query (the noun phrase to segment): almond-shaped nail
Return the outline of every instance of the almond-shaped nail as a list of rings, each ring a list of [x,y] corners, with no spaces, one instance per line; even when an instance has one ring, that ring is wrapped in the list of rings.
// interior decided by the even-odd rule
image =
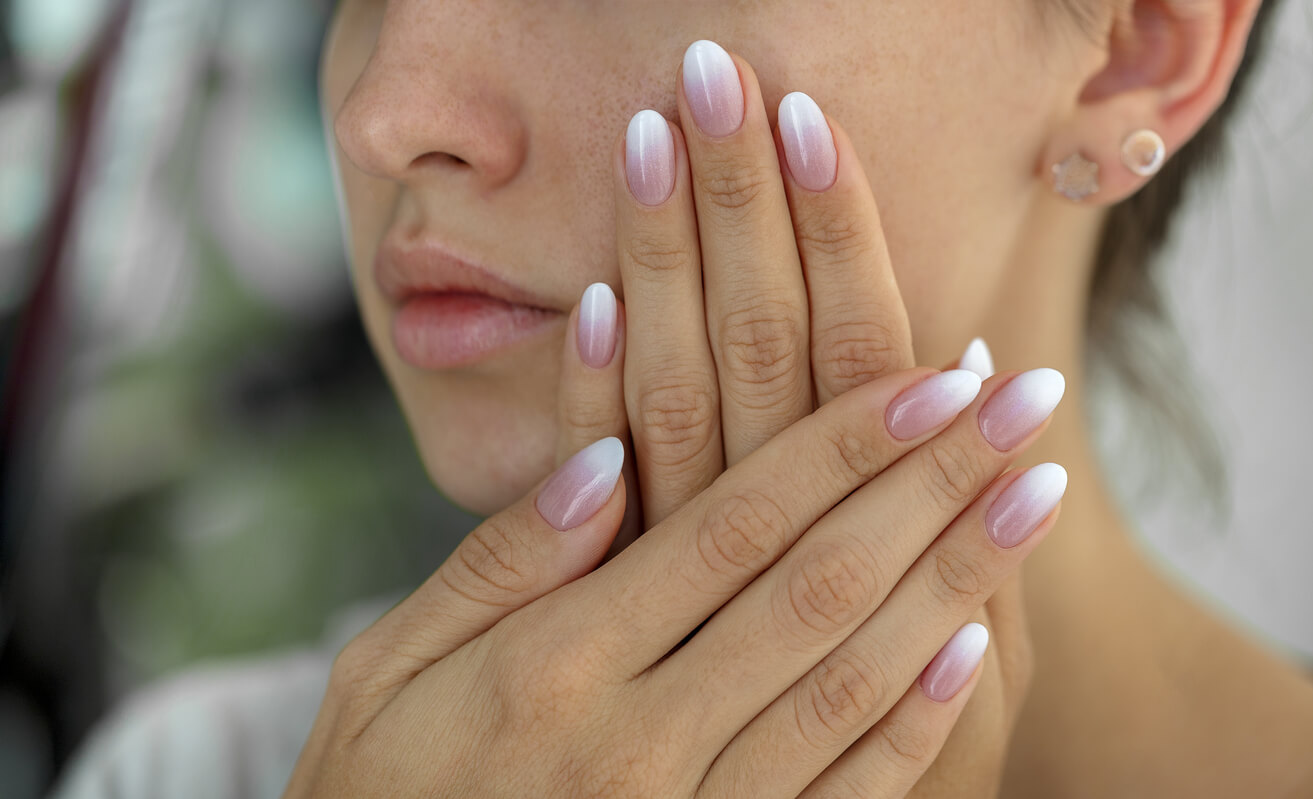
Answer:
[[[729,135],[739,129],[744,116],[744,102],[742,86],[735,63],[727,51],[716,43],[708,40],[697,40],[686,49],[683,62],[683,75],[684,91],[697,127],[707,136],[720,137]]]
[[[672,192],[675,180],[675,156],[673,135],[665,118],[656,110],[646,109],[640,111],[631,118],[626,133],[626,177],[631,193],[638,202],[648,206],[655,206],[664,202]]]
[[[938,702],[948,701],[959,692],[969,679],[982,659],[988,644],[989,636],[987,628],[977,622],[970,622],[958,630],[939,652],[922,673],[920,683],[923,691],[928,698]]]
[[[616,343],[617,303],[613,290],[606,283],[593,283],[585,290],[581,301],[577,324],[577,347],[581,360],[590,367],[597,369],[605,368],[613,359]]]
[[[985,524],[988,535],[1000,548],[1014,547],[1029,537],[1043,520],[1052,512],[1064,495],[1068,480],[1067,472],[1061,465],[1054,463],[1043,463],[1030,468],[1015,480],[994,500],[986,514]]]
[[[979,393],[982,383],[980,377],[971,371],[958,369],[941,372],[903,390],[886,408],[886,427],[895,439],[906,440],[915,438],[947,422],[969,405]]]
[[[958,368],[967,369],[975,372],[986,380],[994,374],[994,366],[991,352],[983,338],[977,337],[970,342],[959,361]]]
[[[573,529],[588,520],[604,506],[614,490],[623,466],[624,450],[622,442],[617,437],[609,437],[600,440],[579,451],[560,466],[544,485],[535,502],[536,509],[552,527],[560,531]]]
[[[999,451],[1010,450],[1024,439],[1050,415],[1059,403],[1065,391],[1065,380],[1061,372],[1048,368],[1040,368],[1021,373],[1011,380],[985,403],[979,414],[979,427],[986,440]]]
[[[837,166],[837,153],[832,134],[825,116],[815,101],[804,92],[791,92],[781,100],[778,110],[778,122],[789,171],[800,186],[812,191],[824,191],[834,183]]]

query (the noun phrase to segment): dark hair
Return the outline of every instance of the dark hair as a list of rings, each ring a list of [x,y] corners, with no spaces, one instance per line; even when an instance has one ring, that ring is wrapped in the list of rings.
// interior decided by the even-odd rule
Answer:
[[[1230,503],[1224,450],[1195,391],[1184,390],[1195,384],[1186,346],[1174,324],[1154,272],[1155,258],[1170,234],[1176,212],[1188,190],[1222,162],[1225,131],[1245,93],[1269,31],[1277,0],[1264,0],[1259,7],[1242,60],[1226,99],[1189,142],[1170,158],[1159,173],[1140,190],[1110,209],[1105,223],[1092,276],[1087,307],[1087,354],[1093,368],[1111,367],[1111,375],[1137,400],[1132,410],[1133,429],[1125,431],[1117,445],[1142,447],[1147,460],[1134,501],[1162,496],[1165,475],[1179,473],[1193,479],[1206,508],[1229,517]],[[1091,31],[1099,18],[1098,0],[1060,0],[1079,25]],[[1160,430],[1170,435],[1152,434]]]

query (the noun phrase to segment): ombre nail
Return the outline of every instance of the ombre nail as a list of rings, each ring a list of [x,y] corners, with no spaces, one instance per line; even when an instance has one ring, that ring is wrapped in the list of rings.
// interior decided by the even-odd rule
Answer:
[[[631,118],[626,133],[626,172],[628,185],[633,196],[641,203],[648,206],[658,205],[665,201],[672,191],[675,180],[675,157],[673,136],[665,118],[656,110],[647,109],[640,111]]]
[[[611,361],[614,355],[616,340],[617,302],[612,290],[606,283],[594,283],[587,288],[582,297],[577,322],[577,347],[581,360],[590,367],[597,369],[605,368]]]
[[[811,97],[801,92],[791,92],[780,101],[778,113],[778,122],[789,171],[800,186],[812,191],[822,191],[830,187],[836,178],[837,154],[830,128],[822,111]]]
[[[923,691],[928,698],[938,702],[948,701],[959,692],[969,679],[982,659],[987,647],[989,637],[988,630],[980,623],[970,622],[958,630],[939,652],[922,673],[920,683]]]
[[[744,115],[744,103],[743,92],[736,65],[729,53],[716,43],[708,40],[698,40],[691,44],[685,52],[683,64],[683,80],[685,94],[696,124],[704,134],[714,137],[726,136],[736,131],[741,125]]]
[[[1040,368],[1017,375],[987,401],[979,413],[979,427],[986,440],[999,451],[1006,451],[1017,445],[1047,418],[1060,402],[1065,390],[1065,380],[1062,374],[1054,369]]]
[[[958,368],[971,370],[978,374],[984,380],[994,375],[994,366],[991,352],[982,337],[976,337],[969,344],[959,361]]]
[[[1015,480],[994,500],[986,514],[985,525],[988,535],[999,547],[1010,548],[1023,542],[1053,510],[1064,495],[1068,478],[1066,470],[1057,463],[1042,463],[1031,468]]]
[[[913,439],[949,421],[972,402],[979,392],[982,384],[979,376],[967,370],[950,370],[932,376],[902,391],[888,406],[886,412],[886,426],[892,436],[900,440]]]
[[[564,462],[548,480],[536,499],[535,506],[544,519],[554,528],[560,531],[573,529],[589,519],[604,506],[614,490],[625,458],[623,445],[617,437],[608,437],[600,440],[583,449]]]

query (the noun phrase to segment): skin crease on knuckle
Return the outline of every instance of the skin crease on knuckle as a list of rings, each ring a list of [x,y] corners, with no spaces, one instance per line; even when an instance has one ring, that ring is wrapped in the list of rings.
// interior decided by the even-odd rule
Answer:
[[[556,406],[567,317],[590,282],[620,286],[620,258],[645,246],[652,273],[672,273],[686,261],[678,244],[617,242],[612,147],[634,112],[651,107],[689,134],[690,120],[679,119],[675,78],[683,51],[696,39],[714,39],[747,61],[758,79],[769,119],[787,92],[804,90],[846,132],[874,193],[900,296],[881,299],[905,304],[917,364],[949,364],[974,336],[984,336],[1005,368],[1054,367],[1073,379],[1083,373],[1091,279],[1107,208],[1146,185],[1119,164],[1119,144],[1130,129],[1160,126],[1172,158],[1226,93],[1253,4],[1215,0],[1165,0],[1147,14],[1180,57],[1169,64],[1136,62],[1137,54],[1164,52],[1137,28],[1118,28],[1128,47],[1109,48],[1112,2],[1005,0],[944,4],[698,0],[531,3],[502,0],[341,0],[325,44],[320,86],[339,186],[352,278],[365,332],[398,399],[428,475],[449,499],[487,517],[512,506],[554,468],[560,415]],[[1007,796],[1109,795],[1130,776],[1124,750],[1153,750],[1161,755],[1133,776],[1148,795],[1256,795],[1308,757],[1293,744],[1313,736],[1313,689],[1286,664],[1232,631],[1163,579],[1135,549],[1135,533],[1102,480],[1087,419],[1068,406],[1024,454],[1028,462],[1060,462],[1072,475],[1061,525],[1027,561],[1025,604],[1036,651],[1030,692],[1008,750]],[[400,309],[379,287],[372,271],[383,240],[400,235],[437,243],[533,296],[544,320],[539,331],[472,363],[445,369],[419,369],[403,358],[391,334]],[[774,543],[789,494],[760,507],[744,483],[745,504],[729,507],[716,533],[691,552],[728,572],[749,568]],[[719,439],[719,388],[714,384],[683,398],[633,399],[639,420],[695,451]],[[759,165],[741,165],[706,186],[719,199],[716,229],[698,232],[729,242],[753,229],[749,201],[772,188]],[[979,469],[963,452],[941,447],[918,500],[928,508],[964,503]],[[1099,161],[1101,190],[1080,204],[1055,196],[1050,167],[1078,150]],[[821,220],[811,236],[819,251],[849,252],[843,220]],[[1097,10],[1105,32],[1082,30],[1066,6],[1080,2]],[[1091,631],[1105,630],[1118,620],[1117,646],[1091,646]],[[864,332],[859,329],[835,337],[836,365]],[[1161,685],[1192,686],[1187,702],[1162,702]],[[1204,36],[1187,21],[1200,14],[1228,36]],[[1216,654],[1184,668],[1178,647]],[[1196,762],[1227,763],[1227,772],[1201,777]],[[769,349],[767,372],[792,356]],[[1259,717],[1271,736],[1247,735]],[[1084,100],[1100,74],[1102,97]],[[1124,14],[1119,24],[1141,25],[1141,14]],[[1124,585],[1116,592],[1088,590],[1089,585]],[[369,656],[350,668],[368,672]]]

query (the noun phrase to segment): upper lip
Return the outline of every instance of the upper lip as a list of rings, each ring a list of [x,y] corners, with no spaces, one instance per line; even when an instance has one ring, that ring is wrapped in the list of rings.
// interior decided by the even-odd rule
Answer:
[[[549,310],[555,310],[547,300],[514,284],[480,264],[458,257],[442,242],[433,238],[404,239],[395,235],[387,235],[380,245],[374,263],[375,279],[385,296],[398,303],[417,293],[454,292],[483,294],[514,304]]]

